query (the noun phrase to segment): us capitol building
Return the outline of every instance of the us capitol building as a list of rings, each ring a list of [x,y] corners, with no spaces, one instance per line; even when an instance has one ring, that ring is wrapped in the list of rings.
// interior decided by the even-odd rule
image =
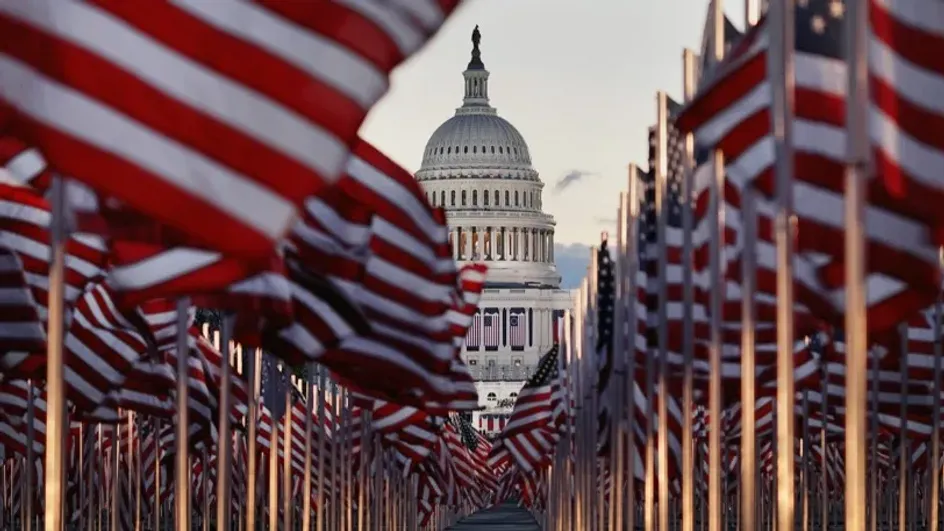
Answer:
[[[473,48],[470,61],[464,73],[464,97],[462,106],[432,134],[425,148],[421,168],[415,175],[431,204],[446,209],[454,258],[461,264],[471,261],[484,262],[489,268],[484,294],[467,335],[462,355],[477,381],[481,410],[472,414],[473,426],[487,433],[499,432],[512,409],[517,393],[536,368],[537,362],[554,342],[553,326],[557,317],[572,306],[572,294],[560,288],[561,279],[554,262],[554,217],[542,211],[542,192],[544,185],[532,164],[527,144],[521,134],[490,105],[488,86],[489,76],[481,57],[479,31],[477,26],[472,35]]]

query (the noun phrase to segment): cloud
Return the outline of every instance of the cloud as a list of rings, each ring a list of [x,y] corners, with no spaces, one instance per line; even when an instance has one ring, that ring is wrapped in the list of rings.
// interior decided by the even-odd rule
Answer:
[[[560,192],[588,176],[593,176],[597,173],[581,170],[572,170],[556,182],[553,190],[555,194]]]

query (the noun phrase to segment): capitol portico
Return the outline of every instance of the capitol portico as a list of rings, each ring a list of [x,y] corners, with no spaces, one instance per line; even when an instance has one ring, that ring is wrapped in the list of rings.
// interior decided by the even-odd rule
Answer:
[[[481,404],[486,410],[473,416],[475,426],[489,432],[500,428],[501,422],[487,422],[510,412],[509,404],[533,371],[539,359],[552,345],[555,318],[571,307],[571,295],[560,288],[561,278],[554,263],[554,217],[542,211],[543,183],[533,165],[528,146],[520,132],[490,105],[488,83],[490,74],[481,58],[480,35],[477,26],[472,37],[473,47],[471,59],[463,73],[464,98],[461,107],[432,134],[424,150],[422,166],[416,175],[430,203],[446,210],[454,258],[459,262],[484,262],[489,268],[485,289],[479,310],[468,333],[462,354],[478,384]]]

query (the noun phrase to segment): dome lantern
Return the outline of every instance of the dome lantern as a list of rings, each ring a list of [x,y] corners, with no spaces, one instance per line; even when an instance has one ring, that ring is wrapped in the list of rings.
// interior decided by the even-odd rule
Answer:
[[[465,93],[462,108],[458,111],[469,110],[491,114],[495,114],[495,110],[489,105],[488,92],[488,83],[489,73],[481,59],[481,53],[479,46],[482,37],[477,24],[472,34],[473,48],[471,54],[471,60],[463,74],[465,81]]]

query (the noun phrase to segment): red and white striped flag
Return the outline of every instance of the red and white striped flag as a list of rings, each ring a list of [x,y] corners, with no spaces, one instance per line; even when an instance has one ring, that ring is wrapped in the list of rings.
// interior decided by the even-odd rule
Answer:
[[[149,2],[56,0],[0,1],[0,123],[11,135],[32,140],[56,171],[75,178],[149,216],[198,238],[203,245],[232,254],[266,255],[287,232],[303,199],[340,177],[358,129],[370,108],[387,90],[389,72],[424,44],[456,6],[459,0],[428,0],[345,2],[208,2],[196,0]]]
[[[482,315],[481,311],[477,311],[473,317],[472,322],[467,331],[465,345],[467,350],[478,350],[480,346],[480,341],[482,329]]]
[[[509,341],[512,348],[518,350],[523,349],[526,345],[527,334],[526,317],[524,308],[513,308],[509,310]]]
[[[500,339],[500,312],[496,309],[485,309],[483,319],[484,341],[484,346],[486,350],[498,350]]]

